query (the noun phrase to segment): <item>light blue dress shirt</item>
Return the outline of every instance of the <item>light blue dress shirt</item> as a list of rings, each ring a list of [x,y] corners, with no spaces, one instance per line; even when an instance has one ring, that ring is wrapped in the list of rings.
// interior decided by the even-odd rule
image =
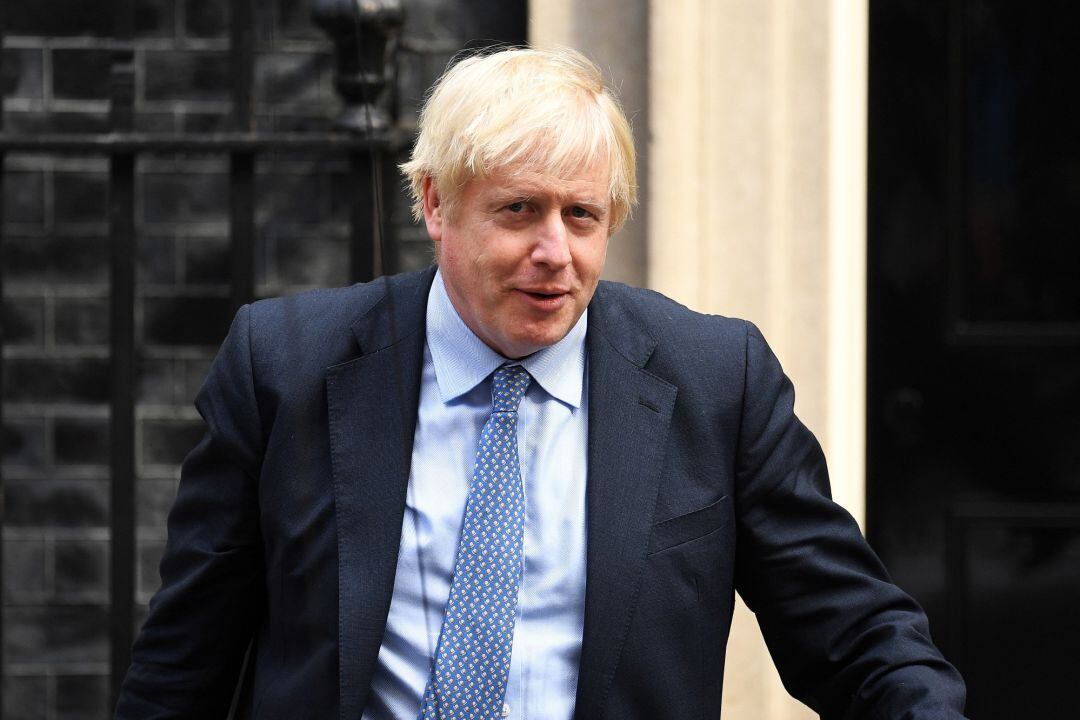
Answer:
[[[448,298],[441,274],[437,272],[428,297],[426,343],[407,500],[391,607],[363,720],[416,720],[443,619],[480,432],[491,410],[490,373],[508,360],[488,347],[465,325]],[[571,720],[574,710],[583,625],[585,592],[587,427],[586,312],[563,340],[520,361],[534,378],[519,409],[518,431],[519,454],[526,507],[523,574],[503,716],[517,720]]]

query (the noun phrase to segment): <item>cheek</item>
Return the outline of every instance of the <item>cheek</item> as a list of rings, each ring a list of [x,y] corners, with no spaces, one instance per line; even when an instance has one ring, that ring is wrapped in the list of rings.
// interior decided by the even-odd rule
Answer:
[[[598,278],[603,268],[606,254],[607,244],[605,240],[585,243],[576,255],[577,259],[576,266],[579,276],[583,278]]]

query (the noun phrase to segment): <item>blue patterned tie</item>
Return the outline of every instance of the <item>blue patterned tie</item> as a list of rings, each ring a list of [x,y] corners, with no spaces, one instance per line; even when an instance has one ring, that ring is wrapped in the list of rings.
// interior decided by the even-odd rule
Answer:
[[[507,685],[521,577],[525,505],[518,458],[516,429],[518,407],[532,378],[522,366],[501,366],[492,377],[493,410],[481,432],[473,478],[468,497],[450,592],[431,674],[422,701],[418,720],[484,720],[499,717]]]

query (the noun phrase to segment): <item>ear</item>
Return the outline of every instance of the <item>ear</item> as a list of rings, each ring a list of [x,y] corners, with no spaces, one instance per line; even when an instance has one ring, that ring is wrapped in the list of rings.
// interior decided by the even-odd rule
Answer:
[[[422,188],[425,224],[429,237],[436,243],[441,242],[443,231],[444,213],[436,186],[431,177],[427,176],[423,180]]]

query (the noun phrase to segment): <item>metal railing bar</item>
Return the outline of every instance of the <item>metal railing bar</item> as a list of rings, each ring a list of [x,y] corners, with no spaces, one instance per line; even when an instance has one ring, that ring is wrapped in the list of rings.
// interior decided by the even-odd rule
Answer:
[[[233,110],[236,129],[242,132],[253,132],[253,115],[254,98],[253,94],[254,74],[254,11],[253,0],[231,0],[230,49]]]
[[[4,284],[2,267],[0,267],[0,559],[4,558],[4,529],[6,517],[5,487],[2,466],[3,449],[7,447],[7,437],[3,419],[3,352],[5,341],[5,328],[2,318]],[[4,574],[0,568],[0,720],[4,720],[4,699],[3,680],[6,676],[4,658],[4,624],[3,620]],[[4,183],[6,174],[5,155],[4,149],[0,149],[0,259],[4,255]],[[0,3],[0,49],[4,48],[4,38],[6,26],[7,3]],[[4,122],[3,95],[0,92],[0,136],[3,135]],[[3,53],[0,51],[0,78],[6,77],[3,70]]]
[[[135,17],[135,0],[115,0],[114,8],[115,12],[114,19],[114,40],[120,43],[130,44],[134,37]]]
[[[134,219],[135,157],[131,154],[118,154],[113,157],[110,172],[110,216],[111,220],[110,267],[110,354],[111,386],[110,421],[110,602],[111,684],[113,705],[118,698],[120,686],[127,671],[134,634],[135,490],[135,344],[134,321],[135,287],[135,234]]]
[[[230,209],[229,213],[230,227],[229,231],[231,264],[231,305],[234,312],[255,297],[255,237],[255,209],[254,194],[255,172],[255,155],[250,152],[235,152],[231,154],[230,171]]]
[[[136,272],[135,185],[136,155],[130,150],[113,153],[110,159],[109,184],[110,258],[110,584],[110,707],[115,707],[121,686],[129,665],[134,634],[135,608],[135,386],[136,359],[134,317]],[[134,52],[119,49],[114,55],[110,81],[110,124],[115,133],[129,133],[134,127],[135,81]],[[119,0],[115,6],[116,40],[130,40],[134,33],[134,0]]]
[[[397,242],[393,230],[393,219],[401,178],[392,153],[386,152],[379,155],[380,184],[377,188],[375,201],[380,211],[376,216],[376,221],[381,225],[378,237],[380,244],[380,272],[384,275],[391,275],[398,272]]]
[[[230,205],[231,303],[234,313],[242,305],[253,300],[255,293],[255,150],[248,148],[236,148],[230,154]],[[252,133],[254,129],[254,11],[253,0],[232,0],[230,57],[233,83],[233,119],[235,130],[241,133]]]
[[[350,153],[349,186],[353,191],[353,200],[351,212],[350,243],[350,279],[354,282],[365,282],[374,279],[376,270],[375,265],[375,253],[376,221],[374,211],[376,200],[372,166],[375,156],[373,152],[354,151]]]
[[[106,134],[56,134],[26,135],[0,134],[0,152],[28,152],[70,154],[157,153],[205,153],[239,151],[263,152],[270,151],[304,151],[323,152],[363,150],[375,150],[400,146],[409,141],[405,133],[395,133],[388,136],[369,138],[344,133],[325,135],[297,133],[221,133],[206,135],[194,135],[147,133],[110,133]]]

